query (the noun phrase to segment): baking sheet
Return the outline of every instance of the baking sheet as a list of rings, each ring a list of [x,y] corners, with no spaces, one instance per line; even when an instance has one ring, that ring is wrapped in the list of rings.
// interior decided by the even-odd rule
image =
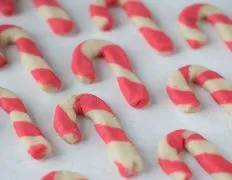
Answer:
[[[148,46],[135,27],[120,8],[111,9],[115,22],[115,27],[112,31],[107,33],[101,32],[94,28],[88,15],[88,6],[92,0],[58,0],[70,14],[76,23],[76,34],[65,37],[60,37],[53,35],[44,20],[37,14],[31,2],[27,0],[19,0],[18,5],[18,15],[11,17],[0,17],[0,24],[13,24],[22,26],[33,36],[47,60],[56,71],[64,83],[64,88],[60,93],[50,94],[41,91],[21,64],[20,59],[15,47],[11,46],[7,53],[11,63],[8,67],[0,70],[0,86],[10,89],[21,97],[40,128],[53,144],[55,151],[54,156],[42,162],[32,160],[26,153],[24,149],[15,136],[8,118],[4,112],[0,110],[0,159],[1,179],[10,180],[38,180],[50,170],[68,170],[78,172],[86,176],[91,180],[116,180],[121,179],[114,164],[107,159],[106,147],[97,134],[91,121],[86,119],[79,120],[84,137],[83,141],[76,145],[66,145],[56,134],[52,125],[54,109],[57,103],[66,95],[86,93],[92,93],[100,97],[111,106],[125,130],[136,146],[144,161],[144,172],[134,180],[171,179],[163,173],[156,160],[157,143],[170,131],[181,128],[186,128],[198,132],[217,145],[224,156],[232,160],[231,142],[232,130],[232,118],[226,115],[203,89],[192,86],[202,103],[202,110],[194,114],[185,114],[181,112],[170,102],[165,91],[166,82],[172,72],[181,66],[188,64],[199,64],[216,71],[222,75],[232,84],[232,55],[211,26],[204,24],[202,28],[209,38],[209,43],[203,48],[199,50],[190,49],[178,32],[176,20],[179,12],[186,6],[196,2],[207,2],[219,7],[232,18],[232,0],[204,0],[200,1],[190,0],[142,0],[148,6],[157,22],[172,39],[176,47],[176,52],[173,56],[163,57],[158,55]],[[152,100],[152,105],[146,109],[140,110],[134,109],[127,104],[121,94],[113,74],[104,61],[97,62],[96,67],[98,74],[98,82],[92,85],[84,85],[77,81],[71,73],[70,64],[73,50],[78,43],[89,38],[98,38],[112,41],[120,45],[127,53],[136,72],[149,89]],[[190,166],[194,174],[194,179],[210,179],[208,175],[204,172],[192,157],[183,154],[183,158]]]

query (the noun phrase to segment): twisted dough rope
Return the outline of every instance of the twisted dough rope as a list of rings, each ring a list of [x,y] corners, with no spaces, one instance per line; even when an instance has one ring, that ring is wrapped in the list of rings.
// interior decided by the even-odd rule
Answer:
[[[109,8],[110,5],[119,4],[125,11],[130,18],[138,28],[140,32],[143,36],[147,42],[156,52],[160,54],[165,55],[171,54],[174,50],[174,47],[172,42],[170,38],[153,22],[151,13],[149,11],[145,6],[143,3],[138,0],[94,0],[94,1],[90,6],[89,10],[93,21],[94,23],[99,29],[104,31],[109,30],[112,28],[113,22],[112,16],[110,15]]]
[[[101,137],[107,146],[109,154],[111,158],[116,165],[121,175],[125,177],[131,177],[136,175],[142,171],[142,163],[141,159],[139,155],[121,127],[118,121],[110,107],[102,100],[94,95],[88,94],[84,94],[77,96],[73,96],[66,98],[56,107],[54,119],[54,127],[56,131],[60,136],[66,143],[73,144],[78,143],[81,139],[81,134],[76,122],[76,114],[85,116],[93,120],[96,129],[98,133]]]
[[[61,6],[62,5],[58,4],[56,0],[34,0],[34,2],[35,6],[44,17],[47,21],[47,22],[54,33],[58,35],[63,35],[72,31],[74,27],[74,24],[71,18],[70,17]]]
[[[102,40],[98,40],[94,39],[95,40],[88,40],[83,42],[76,47],[73,54],[72,65],[72,71],[79,80],[84,83],[92,83],[96,78],[96,74],[93,63],[91,62],[94,57],[100,56],[104,56],[107,62],[110,66],[115,74],[120,88],[125,98],[130,105],[136,108],[141,108],[148,104],[149,100],[149,96],[148,92],[146,88],[138,78],[134,72],[127,56],[123,49],[117,45],[111,42]]]
[[[180,68],[172,75],[168,82],[167,88],[167,92],[172,102],[178,106],[178,108],[184,112],[194,112],[198,110],[200,103],[197,98],[189,87],[188,83],[193,82],[196,84],[201,86],[207,90],[215,101],[230,115],[232,115],[232,86],[226,81],[225,81],[223,77],[217,73],[204,67],[196,65],[188,65]]]
[[[61,83],[59,79],[55,74],[53,70],[52,70],[44,59],[41,53],[34,42],[32,38],[21,28],[16,26],[10,25],[0,25],[0,42],[1,46],[6,46],[4,45],[15,43],[20,54],[22,63],[32,75],[33,77],[40,87],[42,89],[48,92],[53,92],[59,90],[61,87]],[[7,61],[3,54],[0,54],[0,67],[5,64],[7,63]]]
[[[10,16],[14,14],[16,10],[16,9],[15,5],[14,0],[0,0],[0,13],[5,16]]]
[[[35,6],[39,11],[41,15],[45,18],[48,24],[54,33],[58,35],[63,35],[72,31],[74,27],[74,23],[70,17],[62,7],[56,0],[33,0]],[[10,16],[14,14],[16,10],[16,8],[14,0],[0,0],[0,13],[1,13],[6,16]]]
[[[179,153],[185,149],[194,157],[205,171],[211,175],[214,179],[221,180],[232,180],[232,165],[229,161],[222,157],[215,146],[207,141],[204,137],[199,134],[192,132],[188,130],[177,130],[168,134],[165,139],[161,141],[158,147],[158,157],[159,163],[163,170],[169,175],[173,178],[177,180],[188,180],[192,177],[192,173],[188,166],[180,158]]]
[[[65,171],[54,171],[49,173],[40,180],[86,180],[88,179],[79,174],[75,172]]]
[[[25,107],[23,103],[14,93],[9,91],[9,90],[2,88],[0,88],[0,107],[7,113],[8,113],[13,124],[14,129],[19,139],[25,147],[27,151],[31,156],[33,158],[37,160],[42,159],[49,155],[52,149],[50,144],[43,136],[41,132],[38,127],[34,124]]]
[[[180,30],[183,36],[188,43],[190,47],[194,48],[195,49],[199,48],[205,44],[207,40],[207,38],[200,30],[198,26],[199,21],[203,19],[212,24],[213,24],[221,37],[230,50],[232,51],[232,20],[230,19],[226,16],[217,8],[211,5],[207,4],[196,4],[189,6],[182,11],[179,16],[178,22]]]

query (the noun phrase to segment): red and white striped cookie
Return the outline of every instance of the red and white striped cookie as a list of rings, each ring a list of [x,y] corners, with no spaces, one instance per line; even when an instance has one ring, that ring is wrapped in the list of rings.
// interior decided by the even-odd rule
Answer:
[[[220,10],[218,8],[208,4],[194,4],[190,6],[189,6],[182,11],[179,16],[178,21],[179,27],[182,34],[184,38],[192,48],[196,49],[201,47],[206,43],[207,39],[203,32],[202,33],[198,26],[199,21],[204,19],[205,20],[210,23],[213,24],[221,37],[230,50],[232,51],[232,20],[229,18]]]
[[[93,63],[92,64],[92,59],[98,56],[104,56],[107,62],[110,66],[115,74],[121,91],[129,104],[136,108],[141,108],[148,104],[149,100],[149,96],[148,92],[146,88],[138,78],[134,72],[127,56],[123,49],[117,45],[111,42],[102,40],[98,40],[94,39],[95,40],[88,40],[83,42],[76,47],[73,54],[72,65],[72,70],[76,77],[85,83],[92,83],[96,78],[96,74]]]
[[[38,127],[34,124],[25,107],[22,101],[13,93],[6,89],[2,88],[0,88],[0,106],[5,112],[9,114],[11,120],[16,134],[21,142],[25,147],[27,151],[31,156],[33,158],[37,160],[43,159],[49,155],[51,153],[52,149],[50,144],[44,137]]]
[[[158,53],[162,55],[166,55],[171,54],[174,50],[174,46],[170,38],[162,31],[160,27],[153,22],[152,16],[150,12],[146,6],[141,2],[138,0],[94,0],[94,1],[90,6],[89,10],[94,23],[99,29],[104,31],[109,30],[112,28],[113,24],[113,20],[111,14],[110,16],[109,7],[111,5],[118,4],[124,9],[128,16],[138,28],[140,32],[143,36],[149,45]]]
[[[10,16],[14,14],[16,10],[16,8],[14,0],[0,0],[0,13],[5,16]]]
[[[1,46],[6,46],[4,45],[15,43],[20,54],[22,63],[31,74],[40,87],[42,89],[48,92],[54,92],[60,89],[61,87],[61,83],[59,79],[55,74],[53,70],[48,65],[39,49],[37,47],[33,39],[29,36],[27,32],[21,28],[13,25],[0,25],[0,42]],[[1,66],[7,63],[7,61],[3,54],[0,54],[0,66]]]
[[[40,180],[86,180],[88,179],[79,174],[75,172],[65,171],[53,171],[49,173]]]
[[[138,174],[142,171],[142,161],[139,155],[134,146],[130,141],[124,131],[121,127],[118,121],[110,107],[102,100],[94,95],[88,94],[83,94],[78,96],[72,96],[64,99],[61,103],[57,105],[55,112],[54,121],[54,127],[56,131],[60,136],[66,143],[73,144],[78,143],[81,139],[81,133],[79,127],[77,126],[76,119],[77,118],[76,114],[80,115],[85,116],[93,120],[96,130],[107,146],[109,155],[110,157],[116,165],[121,175],[125,177],[130,177],[134,176]]]
[[[197,133],[187,130],[177,130],[168,134],[165,139],[161,141],[158,147],[158,160],[161,167],[165,172],[173,178],[177,180],[188,180],[192,177],[192,173],[188,166],[181,159],[179,155],[180,151],[186,150],[194,157],[205,171],[211,175],[214,179],[219,180],[232,180],[232,163],[227,160],[221,156],[216,147],[205,139],[204,137]]]
[[[72,31],[74,27],[74,23],[70,17],[56,0],[34,0],[35,7],[36,7],[41,14],[42,15],[44,16],[47,22],[54,33],[58,35],[63,35]]]
[[[230,115],[232,116],[232,87],[221,75],[214,71],[208,69],[204,67],[197,65],[187,65],[178,69],[171,77],[168,82],[167,88],[167,92],[170,98],[174,104],[178,106],[178,108],[184,112],[194,112],[198,110],[200,103],[188,84],[191,82],[201,86],[207,90],[215,101]]]

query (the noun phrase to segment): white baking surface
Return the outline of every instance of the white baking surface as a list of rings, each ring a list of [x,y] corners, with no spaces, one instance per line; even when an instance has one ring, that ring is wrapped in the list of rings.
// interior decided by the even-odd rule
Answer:
[[[107,158],[106,147],[97,134],[90,120],[79,120],[84,137],[84,141],[76,145],[67,145],[58,137],[53,128],[53,115],[56,104],[66,95],[86,93],[92,93],[100,97],[110,105],[119,118],[124,129],[135,144],[144,161],[144,172],[134,180],[166,180],[171,179],[164,174],[157,162],[156,157],[158,142],[170,131],[181,128],[185,128],[199,132],[219,147],[223,155],[232,161],[231,141],[232,131],[232,118],[226,115],[203,89],[193,87],[202,103],[202,110],[194,114],[185,114],[181,112],[170,102],[165,91],[166,82],[172,72],[181,66],[188,64],[199,64],[216,71],[222,75],[232,84],[232,55],[219,37],[215,32],[214,28],[204,24],[202,27],[209,38],[209,43],[203,48],[199,50],[191,50],[181,37],[178,31],[176,22],[178,13],[186,6],[199,1],[191,0],[142,0],[148,6],[157,22],[173,40],[177,49],[176,54],[166,57],[159,56],[150,48],[139,34],[135,27],[120,8],[115,8],[111,10],[115,20],[115,26],[113,31],[107,33],[101,32],[94,28],[88,14],[88,6],[92,0],[58,0],[68,10],[76,24],[77,32],[74,36],[60,37],[53,35],[44,20],[39,16],[29,0],[19,0],[18,5],[18,14],[13,17],[0,17],[0,24],[14,24],[22,26],[33,36],[47,60],[52,66],[63,81],[64,87],[61,92],[54,94],[49,94],[40,90],[30,75],[21,64],[16,48],[12,45],[7,54],[12,63],[6,68],[0,69],[0,86],[11,90],[19,95],[22,99],[40,128],[53,144],[55,152],[53,157],[42,162],[33,160],[29,157],[15,136],[6,113],[0,110],[0,169],[1,173],[0,180],[38,180],[50,170],[64,170],[77,171],[92,180],[116,180],[121,179],[114,164]],[[125,101],[118,87],[114,76],[104,61],[98,62],[96,66],[99,77],[98,82],[92,85],[84,85],[77,81],[72,74],[69,67],[74,47],[84,39],[98,38],[112,41],[120,45],[127,53],[138,75],[148,88],[152,99],[152,104],[149,108],[142,110],[133,109]],[[183,159],[189,164],[194,174],[194,179],[210,179],[191,156],[184,154]],[[232,18],[232,0],[203,0],[200,2],[208,2],[219,7]]]

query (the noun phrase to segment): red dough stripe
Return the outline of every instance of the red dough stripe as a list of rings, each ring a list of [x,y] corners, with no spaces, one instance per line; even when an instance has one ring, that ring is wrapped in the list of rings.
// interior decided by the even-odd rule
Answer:
[[[79,45],[74,51],[72,57],[71,67],[72,69],[73,74],[77,76],[81,76],[86,77],[91,80],[94,81],[96,80],[96,74],[95,72],[93,63],[81,52],[81,46]]]
[[[43,180],[55,180],[56,172],[50,172],[50,173],[46,175],[46,176],[41,179]]]
[[[124,5],[123,3],[123,8],[124,8],[129,17],[137,16],[141,16],[149,18],[152,18],[151,13],[149,11],[142,2],[136,1],[130,1],[126,2]]]
[[[52,27],[53,27],[53,31],[57,34],[61,34],[66,32],[70,32],[73,27],[74,26],[72,21],[63,19],[55,18],[51,18],[47,20],[49,25]]]
[[[60,8],[60,5],[54,0],[34,0],[34,3],[37,8],[45,5],[46,6],[51,6],[55,7]]]
[[[168,144],[172,147],[176,149],[178,153],[179,152],[182,151],[184,145],[184,141],[180,138],[183,136],[184,130],[178,130],[177,132],[177,130],[167,135],[166,139]]]
[[[70,144],[77,143],[80,138],[80,131],[78,126],[73,122],[76,118],[76,114],[79,115],[85,116],[92,119],[94,123],[95,128],[99,135],[108,147],[109,153],[111,158],[118,168],[118,170],[123,177],[131,177],[137,175],[142,169],[142,164],[141,159],[139,155],[118,122],[118,120],[109,106],[102,100],[96,96],[89,94],[84,94],[77,96],[72,96],[65,99],[56,107],[54,119],[54,127],[56,131],[63,140]]]
[[[15,13],[16,9],[16,8],[14,0],[0,0],[0,10],[1,14],[3,14],[5,16],[11,16]]]
[[[86,180],[88,179],[79,174],[74,172],[66,171],[53,171],[51,172],[50,172],[41,179],[42,180],[60,180],[58,179],[62,180],[60,179],[73,180]]]
[[[115,141],[127,141],[125,142],[129,141],[128,137],[126,136],[124,131],[122,129],[109,127],[99,124],[96,124],[95,127],[97,131],[102,138],[106,145],[107,144],[108,144]]]
[[[108,8],[104,6],[92,5],[90,5],[89,10],[92,17],[98,17],[105,18],[106,23],[101,27],[101,30],[105,31],[109,31],[112,28],[113,24],[113,20],[111,16],[108,11]]]
[[[6,58],[2,55],[0,53],[0,68],[8,63]]]
[[[83,114],[87,113],[92,110],[103,110],[113,114],[113,112],[109,106],[103,101],[95,96],[90,94],[85,94],[78,96],[78,97],[74,105],[75,112],[77,112],[78,114],[85,115]]]
[[[138,172],[130,172],[130,169],[126,168],[125,167],[125,166],[120,163],[116,161],[114,162],[119,170],[119,172],[121,175],[122,176],[126,178],[131,178],[138,175]]]
[[[36,56],[42,57],[41,53],[38,49],[35,43],[29,39],[27,38],[22,37],[22,38],[17,39],[16,41],[16,45],[18,49],[20,52],[25,53]]]
[[[205,141],[206,139],[202,136],[196,133],[194,134],[192,134],[188,136],[189,137],[185,139],[185,144],[187,144],[191,142],[192,141]]]
[[[206,170],[209,174],[222,173],[228,173],[232,174],[232,163],[227,160],[220,155],[216,154],[202,153],[202,154],[195,156],[195,157],[199,164],[201,164],[202,168]],[[204,160],[207,159],[207,161]]]
[[[190,80],[190,72],[189,74],[190,68],[192,66],[189,65],[185,65],[187,66],[184,66],[178,69],[179,71],[179,73],[180,71],[187,82]]]
[[[7,24],[4,25],[0,25],[0,33],[1,33],[12,28],[20,28],[13,25]]]
[[[202,73],[198,75],[197,76],[194,82],[201,86],[208,81],[216,79],[223,79],[223,77],[219,74],[216,72],[210,70],[206,70],[208,71],[205,71]]]
[[[178,18],[178,21],[191,28],[198,28],[197,24],[194,22],[198,20],[201,8],[205,5],[203,4],[195,4],[191,6],[184,9],[180,14]],[[185,18],[188,17],[190,18]]]
[[[55,119],[54,123],[54,127],[59,133],[62,138],[63,136],[71,134],[76,135],[77,139],[81,140],[81,133],[78,127],[77,128],[77,124],[72,121],[68,116],[64,110],[58,104],[55,111],[56,111],[54,119]]]
[[[232,20],[228,17],[222,14],[212,14],[214,15],[207,16],[207,19],[210,23],[215,24],[220,23],[230,25],[232,25]]]
[[[186,40],[190,46],[190,47],[194,49],[198,49],[202,47],[204,45],[199,42],[199,41],[191,39],[187,39],[189,40]]]
[[[17,98],[4,98],[0,97],[0,105],[2,109],[8,113],[11,113],[13,111],[18,111],[22,112],[27,113],[27,111],[21,100]]]
[[[120,47],[116,45],[106,45],[108,46],[104,46],[100,51],[100,55],[101,53],[104,57],[105,56],[107,63],[117,64],[118,65],[130,71],[134,71],[132,69],[132,67],[125,52]]]
[[[42,86],[47,86],[49,89],[52,88],[52,90],[59,90],[62,86],[61,82],[60,81],[56,75],[51,70],[47,69],[36,69],[32,71],[31,72],[31,73],[35,80]],[[51,85],[52,83],[52,87]],[[47,78],[44,78],[45,77]]]
[[[15,129],[16,133],[18,137],[31,136],[41,136],[42,134],[40,130],[33,124],[29,122],[25,122],[21,121],[22,122],[18,121],[20,122],[14,122],[13,125]]]
[[[43,144],[37,144],[39,145],[34,145],[29,148],[28,153],[32,155],[31,156],[36,160],[40,160],[43,159],[46,155],[48,151],[48,148]]]
[[[224,41],[225,43],[229,48],[230,49],[232,49],[232,41],[225,41],[227,40]]]
[[[139,30],[146,40],[149,45],[158,52],[169,52],[174,49],[174,47],[169,37],[163,32],[159,30],[152,29],[148,27],[140,27]],[[153,38],[156,37],[158,38]]]
[[[192,92],[188,91],[183,91],[176,89],[170,88],[172,87],[167,87],[167,92],[171,100],[177,105],[182,105],[191,104],[196,108],[198,108],[200,104],[200,103],[197,99],[196,97]]]
[[[91,5],[90,7],[91,15],[93,16],[97,16],[108,17],[109,16],[108,9],[105,7],[95,5]]]
[[[165,172],[169,175],[176,172],[180,172],[184,173],[186,177],[185,178],[186,180],[190,178],[192,176],[192,172],[191,171],[188,167],[184,162],[177,161],[173,161],[162,159],[158,159],[159,163],[162,168],[165,168]]]
[[[214,99],[219,105],[229,104],[232,103],[232,91],[220,90],[222,91],[216,91],[211,94],[211,95]]]
[[[121,77],[119,77],[117,78],[119,86],[121,91],[124,92],[124,95],[128,103],[133,107],[139,108],[143,108],[145,106],[149,103],[149,96],[146,88],[143,84],[135,83],[131,81],[130,82],[127,78]],[[134,93],[131,93],[132,92]]]

